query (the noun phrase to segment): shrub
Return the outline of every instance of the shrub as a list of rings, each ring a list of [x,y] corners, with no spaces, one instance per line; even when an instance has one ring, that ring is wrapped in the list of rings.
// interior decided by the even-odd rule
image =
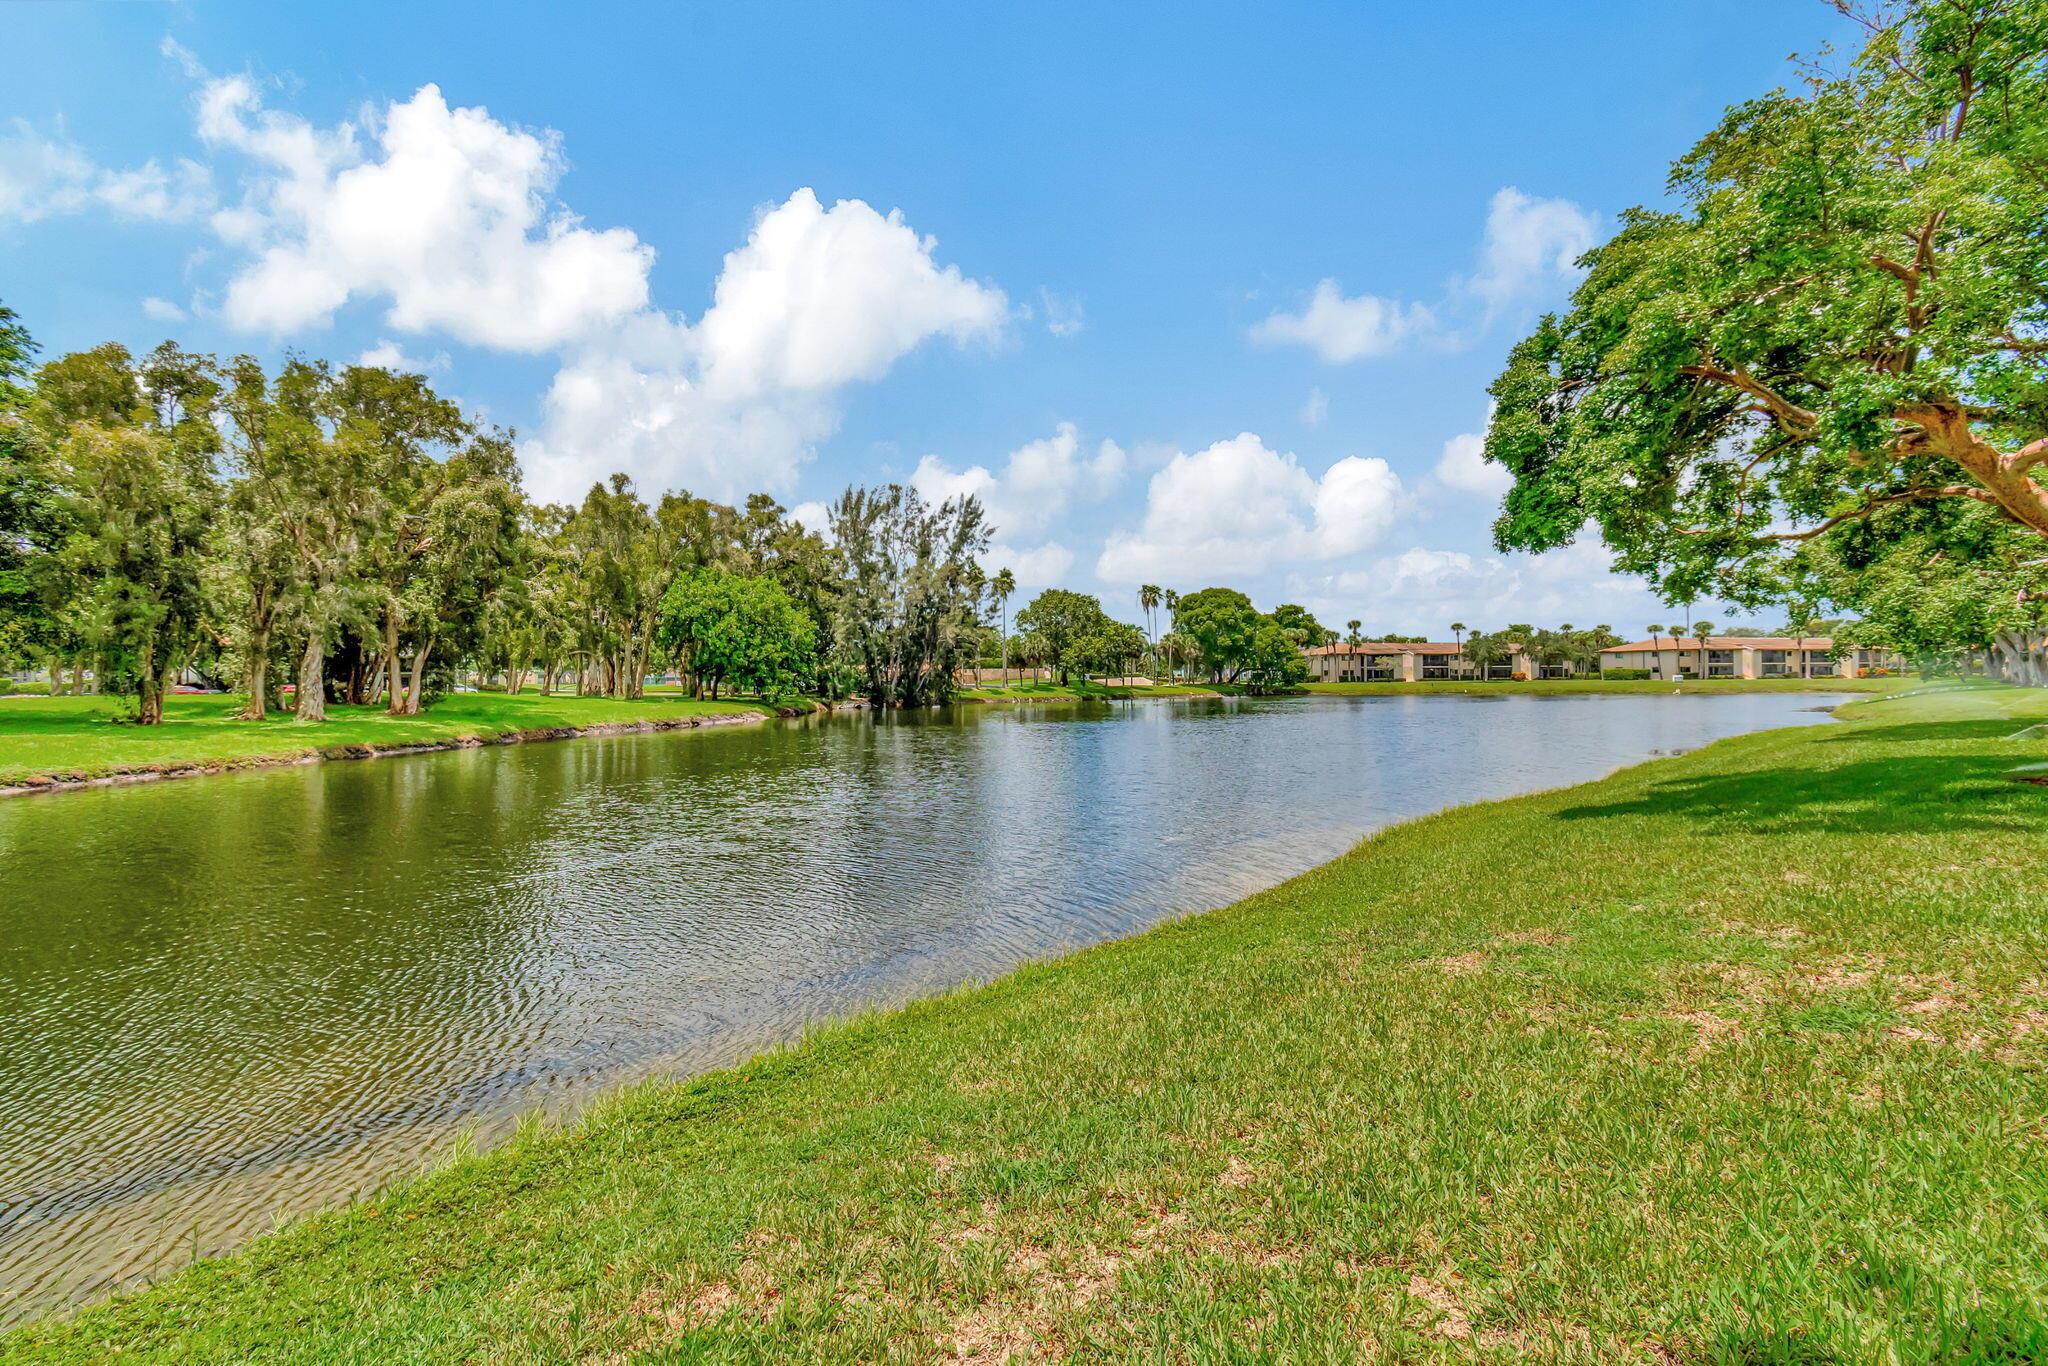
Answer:
[[[1601,672],[1602,679],[1621,681],[1646,681],[1652,677],[1652,671],[1646,668],[1605,668]]]
[[[24,695],[47,696],[51,694],[51,685],[46,681],[35,680],[23,681],[0,678],[0,696],[13,695]]]

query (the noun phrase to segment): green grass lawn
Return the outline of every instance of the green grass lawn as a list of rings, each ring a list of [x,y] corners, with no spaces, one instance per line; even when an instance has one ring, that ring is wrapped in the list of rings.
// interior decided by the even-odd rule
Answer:
[[[352,745],[402,746],[469,737],[483,738],[522,730],[764,711],[753,702],[697,702],[673,696],[630,701],[557,695],[456,693],[442,697],[418,717],[390,717],[379,707],[331,706],[325,724],[298,724],[286,711],[259,722],[234,719],[242,699],[229,696],[177,695],[167,699],[163,724],[144,728],[123,719],[133,712],[118,699],[102,697],[0,697],[0,787],[35,777],[85,777],[160,769],[252,763]]]
[[[1572,789],[1452,811],[1386,832],[1335,863],[1229,908],[818,1036],[734,1070],[628,1092],[568,1129],[546,1129],[83,1314],[0,1338],[0,1360],[376,1362],[1095,1360],[1206,1361],[1507,1360],[1782,1363],[2042,1361],[2048,1343],[2048,788],[2010,781],[2011,769],[2040,757],[2048,694],[1981,688],[1848,704],[1841,724],[1742,737]]]
[[[1351,696],[1514,693],[1543,695],[1618,694],[1709,694],[1739,692],[1777,692],[1884,693],[1929,686],[1917,678],[1894,676],[1882,678],[1828,679],[1773,678],[1767,679],[1653,680],[1563,679],[1519,681],[1398,681],[1311,683],[1305,687],[1310,694]]]

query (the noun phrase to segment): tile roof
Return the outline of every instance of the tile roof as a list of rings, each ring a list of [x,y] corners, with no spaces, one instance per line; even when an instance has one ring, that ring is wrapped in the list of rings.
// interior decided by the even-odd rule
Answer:
[[[1707,637],[1706,646],[1709,650],[1744,648],[1775,649],[1803,649],[1811,651],[1826,651],[1832,647],[1832,638],[1827,636],[1789,637],[1725,637]],[[1633,653],[1652,652],[1673,647],[1673,638],[1668,636],[1653,640],[1647,639],[1605,648],[1602,653]],[[1696,650],[1702,647],[1698,637],[1677,638],[1676,648],[1683,650]]]
[[[1438,642],[1362,642],[1355,645],[1341,643],[1311,648],[1304,653],[1313,656],[1348,655],[1389,655],[1406,654],[1455,656],[1462,653],[1462,647],[1456,643]]]

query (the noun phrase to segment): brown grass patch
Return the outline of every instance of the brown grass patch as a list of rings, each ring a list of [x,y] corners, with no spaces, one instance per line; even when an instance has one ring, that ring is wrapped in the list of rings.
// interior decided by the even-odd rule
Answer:
[[[1424,1303],[1434,1312],[1432,1331],[1440,1337],[1457,1340],[1469,1340],[1473,1336],[1470,1319],[1461,1300],[1451,1285],[1416,1274],[1411,1276],[1406,1288],[1407,1295]],[[1459,1279],[1454,1271],[1445,1278],[1453,1284]]]
[[[1705,1010],[1663,1012],[1662,1018],[1691,1026],[1696,1036],[1689,1056],[1697,1058],[1717,1042],[1740,1040],[1746,1032],[1740,1022]]]

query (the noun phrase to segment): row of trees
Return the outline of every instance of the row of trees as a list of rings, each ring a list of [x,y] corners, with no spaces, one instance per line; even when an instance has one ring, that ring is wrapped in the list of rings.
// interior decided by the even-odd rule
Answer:
[[[223,362],[166,344],[140,359],[112,344],[33,366],[33,344],[12,314],[0,309],[0,665],[48,667],[54,681],[130,694],[145,725],[161,720],[165,691],[189,674],[243,693],[246,717],[263,719],[286,691],[299,720],[322,721],[330,703],[383,704],[394,714],[417,713],[467,669],[524,688],[635,698],[652,672],[675,668],[696,692],[865,694],[875,705],[918,706],[949,699],[960,673],[992,655],[1041,665],[1061,678],[1155,672],[1273,690],[1303,679],[1302,649],[1337,638],[1295,603],[1262,614],[1237,590],[1142,591],[1145,629],[1112,618],[1092,595],[1047,589],[1008,621],[1015,576],[980,570],[992,531],[973,497],[932,504],[911,488],[849,489],[828,511],[827,535],[807,530],[764,494],[732,508],[679,491],[646,500],[623,474],[593,486],[577,506],[535,504],[523,494],[511,434],[475,425],[421,376],[293,358],[272,374],[249,356]]]
[[[1110,616],[1095,596],[1064,589],[1045,589],[1015,615],[1016,635],[1000,631],[998,650],[1005,671],[1013,661],[1042,668],[1064,686],[1075,676],[1123,676],[1145,668],[1169,681],[1199,677],[1263,692],[1296,685],[1308,677],[1302,650],[1334,638],[1302,606],[1284,603],[1271,613],[1259,613],[1245,594],[1228,588],[1209,588],[1185,595],[1149,587],[1140,595],[1148,626],[1143,629]],[[1154,637],[1155,612],[1164,607],[1172,629]],[[1004,591],[993,597],[1000,623],[1007,623]],[[1015,591],[1007,571],[1001,571],[992,583]]]
[[[384,703],[393,714],[417,713],[464,668],[504,678],[506,687],[637,697],[651,671],[677,667],[696,691],[865,693],[881,705],[943,701],[983,640],[987,585],[977,564],[990,535],[974,498],[931,505],[907,488],[851,489],[829,510],[829,537],[806,530],[763,494],[735,509],[678,491],[647,501],[623,474],[594,486],[578,506],[536,504],[523,495],[511,434],[475,425],[420,376],[293,358],[272,374],[249,356],[222,362],[165,344],[139,360],[116,344],[33,365],[34,343],[12,313],[0,307],[0,667],[48,667],[54,682],[130,694],[143,724],[161,720],[165,691],[188,673],[235,688],[259,720],[287,688],[299,720],[322,721],[331,702]]]

